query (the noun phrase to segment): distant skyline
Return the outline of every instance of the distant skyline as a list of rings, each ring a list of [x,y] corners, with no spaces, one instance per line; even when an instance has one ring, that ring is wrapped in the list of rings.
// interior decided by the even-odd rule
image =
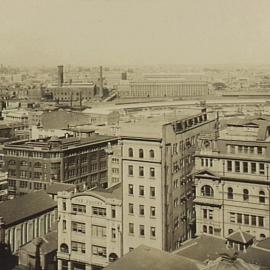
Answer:
[[[126,65],[157,65],[236,64],[270,64],[270,0],[264,0],[100,0],[0,0],[0,64],[15,66],[54,66],[60,64],[68,65],[87,66],[103,65],[107,66]]]

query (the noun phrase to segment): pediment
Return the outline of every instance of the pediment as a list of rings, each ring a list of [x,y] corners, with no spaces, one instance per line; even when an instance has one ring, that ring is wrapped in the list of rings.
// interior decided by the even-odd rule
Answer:
[[[209,170],[203,169],[205,170],[202,170],[194,174],[196,175],[193,176],[197,177],[202,178],[209,178],[220,179],[220,177],[213,172]]]

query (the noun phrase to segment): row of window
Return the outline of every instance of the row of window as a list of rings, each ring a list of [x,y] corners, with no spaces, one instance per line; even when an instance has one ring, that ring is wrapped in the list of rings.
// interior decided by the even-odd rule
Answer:
[[[76,204],[72,204],[72,212],[82,214],[86,213],[86,206],[84,205]],[[106,208],[98,207],[94,207],[93,205],[92,209],[92,213],[93,215],[102,216],[106,216]],[[111,211],[111,217],[114,218],[116,217],[116,211],[115,206],[112,206]],[[63,211],[66,211],[66,205],[64,201],[63,204]]]
[[[139,225],[139,236],[144,237],[145,235],[145,226],[143,225]],[[156,236],[156,228],[154,227],[150,227],[150,238],[155,238]],[[130,235],[134,235],[134,223],[129,223],[129,233]]]
[[[253,155],[254,154],[259,155],[263,155],[265,152],[265,147],[258,146],[254,146],[236,145],[229,145],[228,143],[227,148],[227,153],[235,154],[236,153],[245,154],[249,154]]]
[[[234,161],[228,160],[227,163],[227,171],[230,172],[243,173],[247,173],[256,174],[265,175],[265,165],[264,163],[260,163],[243,161]]]
[[[130,195],[134,195],[134,186],[133,184],[129,184],[128,189],[128,194]],[[139,196],[145,196],[145,187],[142,185],[140,185],[139,188]],[[154,198],[156,196],[155,187],[150,187],[150,198]]]
[[[134,176],[134,166],[132,165],[128,165],[128,176]],[[145,175],[145,170],[143,166],[140,166],[138,167],[139,171],[139,175],[140,177],[144,177]],[[153,167],[149,168],[149,177],[154,178],[155,176],[155,168],[151,168]]]
[[[214,191],[212,187],[208,185],[205,185],[201,187],[201,195],[204,196],[210,197],[214,197]],[[258,197],[259,203],[265,203],[266,199],[266,197],[265,192],[261,190],[262,191],[259,191]],[[227,190],[227,199],[231,199],[230,200],[234,199],[235,194],[232,187],[228,187]],[[250,196],[249,191],[248,189],[243,189],[242,197],[243,201],[249,201]]]
[[[128,151],[128,157],[134,157],[134,153],[133,148],[129,148]],[[155,159],[155,155],[154,150],[150,149],[152,150],[149,150],[149,158],[153,159],[154,157]],[[144,158],[144,151],[143,149],[139,149],[138,156],[140,158]]]
[[[139,205],[139,209],[138,209],[139,211],[138,212],[140,216],[144,216],[145,214],[145,206],[143,205]],[[150,206],[150,217],[156,217],[156,208],[154,206]],[[134,209],[134,205],[133,203],[129,203],[129,214],[133,214],[132,215],[135,213]]]
[[[27,188],[37,190],[46,189],[47,187],[47,185],[42,183],[37,182],[23,181],[10,180],[12,179],[8,180],[8,186],[11,187],[16,187],[16,183],[19,182],[19,187],[22,188]]]
[[[239,213],[230,212],[230,223],[244,224],[247,225],[255,226],[264,227],[264,217],[262,216],[258,216],[245,214]]]

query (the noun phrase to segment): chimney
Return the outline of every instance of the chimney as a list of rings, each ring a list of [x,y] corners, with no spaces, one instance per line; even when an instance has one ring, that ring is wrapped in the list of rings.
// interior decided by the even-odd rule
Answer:
[[[58,85],[60,88],[63,84],[64,80],[63,67],[64,69],[63,65],[59,65],[58,68]]]
[[[101,98],[103,95],[103,69],[101,65],[100,67],[100,91],[99,94]]]

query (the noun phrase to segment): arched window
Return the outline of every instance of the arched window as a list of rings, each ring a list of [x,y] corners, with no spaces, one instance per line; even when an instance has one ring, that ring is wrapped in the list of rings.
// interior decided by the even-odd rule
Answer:
[[[260,239],[263,240],[266,238],[265,234],[260,234]]]
[[[63,243],[60,245],[60,251],[64,253],[68,253],[69,252],[67,244]]]
[[[201,189],[201,193],[203,197],[204,196],[213,197],[214,196],[214,192],[212,187],[208,185],[204,185]]]
[[[259,194],[259,202],[261,203],[265,203],[265,192],[264,191],[260,191]]]
[[[209,234],[213,234],[213,227],[211,226],[209,226]]]
[[[16,161],[14,160],[9,160],[8,164],[11,165],[15,165],[16,163]]]
[[[35,164],[34,162],[34,167],[37,168],[41,168],[41,163],[40,162],[36,162]]]
[[[244,201],[248,201],[249,199],[249,191],[246,189],[244,189],[243,192],[243,199]]]
[[[144,156],[144,154],[143,149],[139,149],[139,158],[143,158]]]
[[[229,199],[233,199],[233,188],[232,187],[228,187],[227,192],[227,198]]]
[[[128,150],[128,155],[129,157],[133,157],[133,150],[134,149],[130,148]]]
[[[203,225],[203,232],[206,233],[207,233],[207,226],[205,225]]]
[[[149,154],[150,158],[154,158],[154,150],[151,149],[149,152]]]
[[[26,161],[21,161],[20,164],[20,166],[27,166],[28,165]]]

